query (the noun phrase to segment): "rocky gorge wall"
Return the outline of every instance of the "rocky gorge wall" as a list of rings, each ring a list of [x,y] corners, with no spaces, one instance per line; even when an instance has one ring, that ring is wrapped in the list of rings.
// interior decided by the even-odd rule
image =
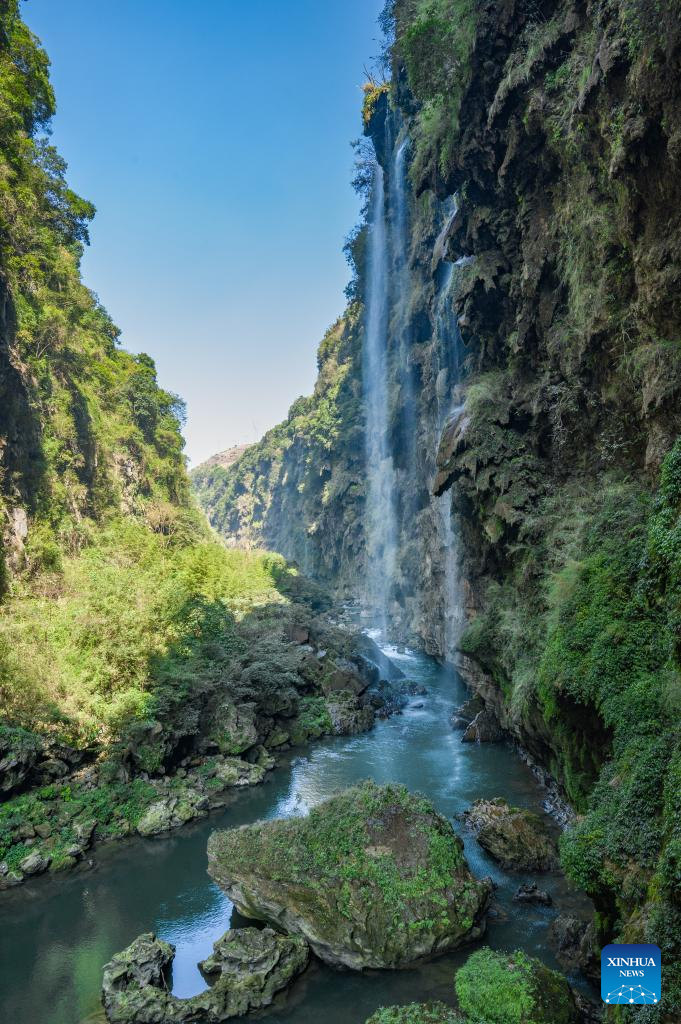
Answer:
[[[452,657],[502,722],[556,777],[583,817],[564,839],[563,864],[596,901],[602,938],[656,941],[675,960],[681,928],[679,901],[679,557],[681,326],[681,176],[680,37],[678,4],[645,0],[602,0],[592,3],[459,0],[395,0],[384,12],[391,80],[366,86],[365,129],[373,149],[360,165],[360,186],[375,188],[374,154],[384,174],[387,239],[396,238],[397,157],[406,139],[407,246],[392,261],[386,352],[389,445],[398,537],[387,609],[393,630],[435,654]],[[340,596],[363,599],[370,570],[366,505],[372,467],[366,460],[367,393],[362,386],[362,346],[366,343],[368,252],[373,227],[369,200],[365,220],[347,246],[355,269],[348,311],[319,348],[320,375],[313,397],[295,402],[288,419],[226,471],[197,469],[193,484],[214,525],[234,543],[267,544],[296,560],[311,574],[335,585]],[[669,1014],[680,1008],[674,967],[667,969]]]

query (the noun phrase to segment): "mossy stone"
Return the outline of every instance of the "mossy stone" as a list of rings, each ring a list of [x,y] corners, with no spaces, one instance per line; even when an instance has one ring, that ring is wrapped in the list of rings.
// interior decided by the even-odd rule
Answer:
[[[379,786],[367,781],[319,805],[305,818],[269,821],[213,834],[208,843],[209,872],[245,916],[266,921],[286,931],[303,935],[320,958],[331,964],[355,969],[401,967],[425,957],[449,951],[484,933],[484,916],[490,893],[489,882],[474,879],[465,863],[461,841],[428,801],[397,785]]]

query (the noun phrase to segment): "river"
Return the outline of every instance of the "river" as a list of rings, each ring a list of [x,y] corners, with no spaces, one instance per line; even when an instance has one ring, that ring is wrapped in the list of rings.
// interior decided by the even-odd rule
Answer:
[[[135,839],[96,848],[96,869],[56,879],[42,879],[2,896],[0,1020],[9,1024],[89,1024],[105,1020],[99,1004],[102,967],[112,954],[127,946],[139,933],[152,930],[177,946],[172,988],[180,997],[194,994],[206,986],[195,964],[210,952],[212,944],[237,919],[231,904],[206,874],[206,842],[211,831],[261,819],[299,814],[336,791],[365,778],[399,782],[428,796],[463,836],[469,864],[476,875],[491,875],[498,887],[485,941],[496,948],[521,948],[556,967],[546,934],[556,912],[588,913],[588,904],[559,874],[539,875],[540,886],[553,894],[553,908],[513,903],[513,892],[531,876],[501,872],[463,827],[457,816],[476,798],[502,796],[517,805],[540,811],[545,792],[511,746],[461,744],[461,733],[450,728],[451,711],[468,696],[464,684],[452,670],[414,652],[387,651],[408,677],[426,686],[427,695],[412,698],[404,713],[378,723],[373,731],[356,737],[328,738],[303,751],[292,751],[262,786],[237,793],[231,806],[162,840]],[[454,971],[470,952],[469,947],[413,969],[398,972],[338,973],[316,962],[271,1009],[257,1016],[275,1024],[361,1024],[380,1005],[434,998],[452,999]]]

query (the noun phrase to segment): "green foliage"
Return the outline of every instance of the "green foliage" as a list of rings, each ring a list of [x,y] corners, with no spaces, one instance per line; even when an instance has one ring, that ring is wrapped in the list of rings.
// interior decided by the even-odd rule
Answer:
[[[455,975],[456,993],[461,1009],[475,1021],[483,1021],[487,1024],[572,1024],[577,1017],[567,982],[560,974],[547,968],[537,960],[520,951],[508,955],[484,947],[472,954]]]
[[[65,859],[67,850],[77,844],[76,826],[85,823],[96,824],[97,837],[101,839],[115,838],[126,834],[137,826],[147,808],[159,797],[151,785],[141,780],[135,780],[129,783],[113,783],[101,785],[94,789],[80,789],[75,793],[70,786],[52,785],[0,804],[0,861],[6,861],[10,870],[16,870],[19,864],[34,848],[16,840],[16,831],[29,826],[49,826],[52,833],[49,844],[49,854],[53,857],[55,869]]]
[[[304,743],[332,732],[332,723],[324,697],[304,697],[300,699],[298,717],[293,725],[292,740],[297,743]]]
[[[453,157],[458,134],[458,120],[460,104],[470,77],[470,62],[477,26],[477,14],[474,0],[398,0],[394,7],[396,41],[394,48],[395,56],[405,64],[411,90],[422,105],[414,127],[415,152],[411,172],[415,185],[431,179],[436,171],[447,177]]]
[[[2,5],[0,43],[0,289],[7,306],[14,391],[25,394],[25,420],[11,426],[20,439],[2,489],[7,496],[20,493],[32,514],[25,566],[31,574],[58,570],[62,550],[79,550],[103,517],[120,508],[142,514],[148,501],[164,501],[188,508],[189,501],[180,430],[184,410],[180,401],[157,387],[154,363],[146,356],[134,357],[117,348],[118,331],[94,295],[81,282],[79,264],[94,208],[68,188],[65,164],[43,134],[56,107],[48,75],[49,62],[41,46],[20,19],[17,0]]]
[[[297,490],[302,507],[309,497],[311,507],[320,496],[323,485],[318,468],[319,462],[353,441],[353,432],[361,429],[358,395],[352,375],[353,363],[352,341],[357,319],[357,310],[350,309],[344,317],[331,327],[320,345],[318,359],[319,372],[313,396],[298,398],[291,407],[286,421],[272,429],[256,444],[249,446],[237,461],[227,469],[213,465],[201,466],[192,472],[192,485],[214,528],[231,542],[266,546],[270,545],[271,529],[268,514],[279,488],[292,478],[298,481]]]
[[[633,484],[603,477],[599,488],[559,491],[544,500],[534,519],[530,515],[523,528],[527,546],[518,557],[514,573],[503,585],[490,586],[486,611],[463,637],[462,648],[486,666],[506,693],[511,712],[520,717],[539,707],[556,757],[550,766],[583,814],[561,840],[561,859],[569,875],[595,899],[606,936],[620,940],[663,943],[678,956],[679,784],[681,681],[679,626],[681,619],[681,442],[677,442],[663,463],[659,491],[653,499]],[[681,990],[672,970],[665,982],[667,1006],[676,1007]]]
[[[259,602],[281,602],[277,581],[288,572],[280,557],[227,549],[196,534],[190,544],[167,545],[165,537],[133,521],[116,521],[79,554],[64,559],[62,572],[46,592],[41,579],[22,583],[0,611],[0,701],[9,719],[35,729],[54,729],[79,743],[116,739],[134,723],[150,720],[170,701],[182,700],[203,684],[210,669],[212,644],[236,642],[235,625],[241,613]]]
[[[367,1020],[365,1024],[463,1024],[463,1019],[456,1011],[442,1003],[436,1002],[425,1004],[413,1003],[407,1005],[381,1008]]]

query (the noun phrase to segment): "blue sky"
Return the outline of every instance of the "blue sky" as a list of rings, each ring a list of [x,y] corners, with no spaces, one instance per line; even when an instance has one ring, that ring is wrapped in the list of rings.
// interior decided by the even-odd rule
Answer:
[[[188,404],[187,451],[193,464],[232,444],[252,441],[285,416],[294,398],[311,390],[315,374],[315,351],[324,331],[342,310],[348,269],[340,249],[359,212],[351,186],[353,155],[348,142],[361,133],[360,105],[363,68],[379,50],[377,19],[384,0],[30,0],[26,1],[23,16],[49,52],[58,105],[52,138],[68,162],[70,185],[98,206],[83,274],[123,331],[123,345],[134,351],[146,351],[156,359],[162,385],[182,395]]]

